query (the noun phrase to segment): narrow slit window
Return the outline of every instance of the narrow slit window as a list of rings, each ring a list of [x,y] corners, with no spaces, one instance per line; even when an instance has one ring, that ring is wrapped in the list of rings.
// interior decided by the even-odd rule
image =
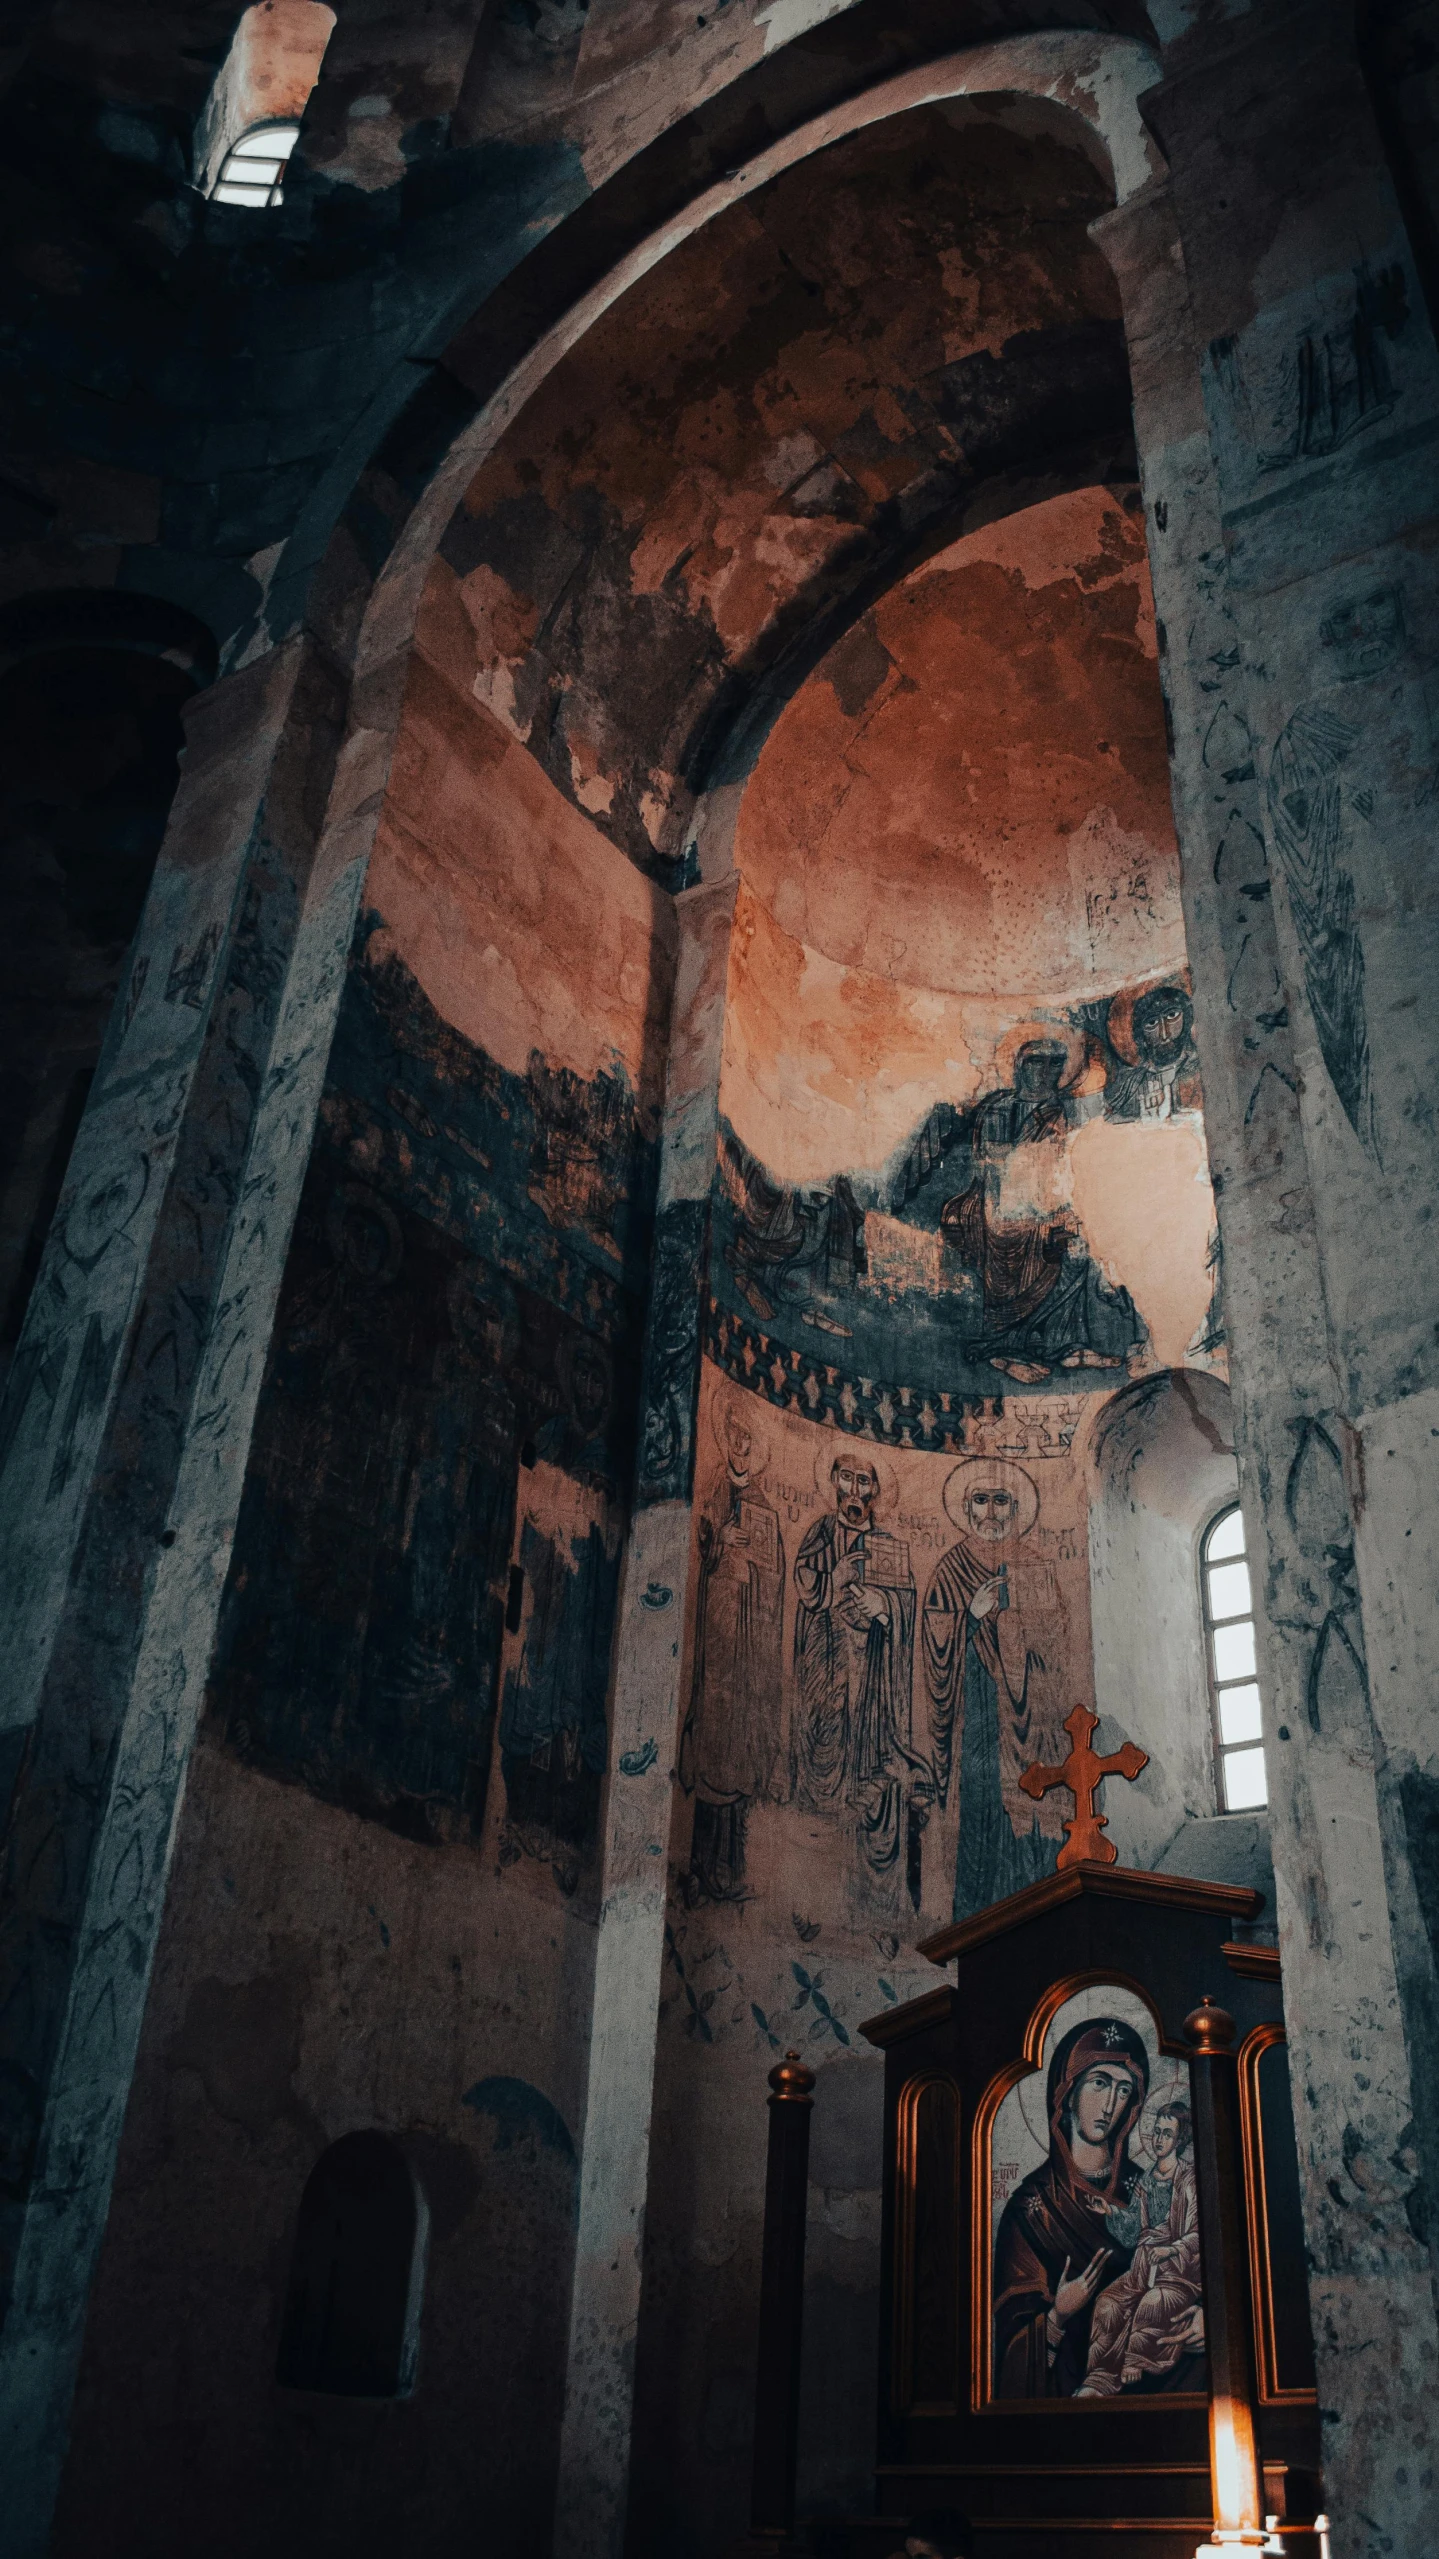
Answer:
[[[1227,1812],[1259,1810],[1267,1806],[1268,1793],[1256,1659],[1253,1603],[1242,1510],[1236,1503],[1222,1511],[1209,1526],[1201,1546],[1201,1583],[1210,1686],[1213,1705],[1220,1809]]]

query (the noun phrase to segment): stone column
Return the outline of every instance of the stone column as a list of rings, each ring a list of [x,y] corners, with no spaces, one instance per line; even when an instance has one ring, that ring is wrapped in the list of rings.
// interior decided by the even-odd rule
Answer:
[[[677,897],[678,946],[661,1145],[658,1209],[646,1338],[636,1501],[623,1564],[615,1643],[602,1883],[554,2550],[558,2559],[619,2559],[624,2539],[651,2124],[690,1556],[695,1419],[730,935],[735,889],[733,873]]]
[[[343,681],[309,641],[297,640],[202,695],[188,711],[185,767],[159,864],[43,1258],[0,1416],[0,1644],[15,1774],[0,1943],[0,2468],[12,2559],[40,2559],[47,2542],[92,2271],[103,2229],[194,1726],[206,1677],[271,1323],[311,1138],[393,723],[394,673],[373,680],[374,732],[361,714],[340,754]]]
[[[1260,1613],[1272,1834],[1327,2475],[1337,2559],[1422,2544],[1438,2340],[1422,2190],[1434,2185],[1434,1969],[1394,1808],[1396,1743],[1415,1749],[1420,1697],[1395,1698],[1402,1648],[1386,1637],[1373,1583],[1381,1551],[1428,1624],[1435,1601],[1403,1522],[1374,1531],[1375,1490],[1354,1467],[1372,1432],[1335,1296],[1335,1271],[1386,1259],[1376,1174],[1320,1056],[1324,986],[1307,984],[1291,897],[1329,860],[1331,930],[1344,922],[1332,885],[1338,839],[1367,821],[1323,778],[1330,731],[1294,737],[1286,760],[1273,688],[1298,699],[1292,648],[1308,646],[1321,672],[1339,594],[1372,592],[1362,545],[1428,445],[1427,408],[1402,426],[1337,423],[1329,453],[1306,453],[1330,431],[1296,416],[1327,364],[1370,343],[1355,327],[1365,268],[1403,266],[1377,161],[1355,70],[1338,71],[1319,20],[1260,37],[1242,22],[1225,31],[1225,52],[1145,98],[1173,171],[1095,229],[1121,283],[1128,328],[1212,1169],[1218,1205],[1244,1505]],[[1352,1330],[1392,1344],[1395,1312],[1433,1289],[1432,1273],[1411,1244],[1368,1294],[1351,1288]],[[1360,912],[1389,940],[1389,911],[1415,907],[1415,881],[1383,877],[1375,864]],[[1406,360],[1428,379],[1433,350],[1410,297]],[[1239,410],[1250,421],[1243,495],[1231,496]],[[1337,490],[1349,472],[1374,483],[1356,505]],[[1247,352],[1289,351],[1268,374]],[[1349,1181],[1334,1179],[1336,1149],[1351,1156]]]

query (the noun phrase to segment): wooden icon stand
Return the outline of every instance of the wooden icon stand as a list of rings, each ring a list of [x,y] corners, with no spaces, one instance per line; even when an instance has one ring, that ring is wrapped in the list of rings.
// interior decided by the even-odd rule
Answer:
[[[1265,2548],[1265,2515],[1284,2517],[1287,2559],[1318,2559],[1311,2518],[1321,2504],[1317,2412],[1277,1953],[1238,1934],[1259,1912],[1262,1897],[1240,1887],[1121,1868],[1102,1836],[1097,1857],[1064,1857],[1055,1875],[925,1941],[920,1950],[953,1978],[860,2029],[885,2054],[885,2174],[877,2517],[853,2551],[892,2551],[909,2516],[957,2507],[989,2559],[1090,2559],[1107,2528],[1123,2536],[1125,2559],[1195,2559],[1196,2550]],[[1001,2396],[995,2238],[1003,2201],[1019,2189],[995,2181],[996,2127],[1009,2094],[1030,2085],[1026,2123],[1044,2125],[1046,2071],[1063,2012],[1103,2024],[1105,1987],[1119,2016],[1143,2017],[1154,2069],[1188,2077],[1206,2339],[1183,2383],[1096,2397],[1046,2378],[1042,2349],[1025,2396]],[[1134,1772],[1093,1763],[1093,1718],[1082,1708],[1069,1719],[1079,1796],[1067,1850],[1083,1832],[1100,1776]],[[1036,1769],[1030,1791],[1075,1777]]]

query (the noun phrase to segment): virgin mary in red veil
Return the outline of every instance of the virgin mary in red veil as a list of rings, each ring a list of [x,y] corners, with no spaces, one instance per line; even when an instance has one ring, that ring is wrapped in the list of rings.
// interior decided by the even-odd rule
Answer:
[[[1079,2023],[1060,2039],[1050,2060],[1047,2087],[1049,2158],[1024,2179],[1004,2209],[997,2234],[994,2270],[994,2397],[999,2398],[1072,2397],[1085,2378],[1095,2296],[1129,2266],[1131,2251],[1109,2232],[1110,2208],[1127,2206],[1142,2173],[1129,2156],[1129,2140],[1149,2092],[1150,2064],[1142,2037],[1121,2019],[1101,2017]]]

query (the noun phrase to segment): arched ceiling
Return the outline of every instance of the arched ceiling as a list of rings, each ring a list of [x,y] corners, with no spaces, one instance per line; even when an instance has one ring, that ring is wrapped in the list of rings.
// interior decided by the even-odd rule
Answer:
[[[1042,103],[989,101],[920,109],[835,146],[740,203],[669,254],[562,362],[482,467],[451,524],[430,578],[421,629],[426,652],[528,747],[563,792],[648,871],[676,878],[694,795],[749,723],[748,753],[810,664],[879,593],[977,517],[999,514],[1042,491],[1127,473],[1128,383],[1115,286],[1086,229],[1107,202],[1105,183],[1064,116]]]
[[[908,987],[979,997],[1029,994],[1073,1002],[1185,962],[1152,606],[1140,513],[1107,490],[1091,488],[1052,499],[962,539],[899,583],[860,616],[791,700],[766,742],[740,808],[735,857],[747,884],[783,932],[832,961]]]

